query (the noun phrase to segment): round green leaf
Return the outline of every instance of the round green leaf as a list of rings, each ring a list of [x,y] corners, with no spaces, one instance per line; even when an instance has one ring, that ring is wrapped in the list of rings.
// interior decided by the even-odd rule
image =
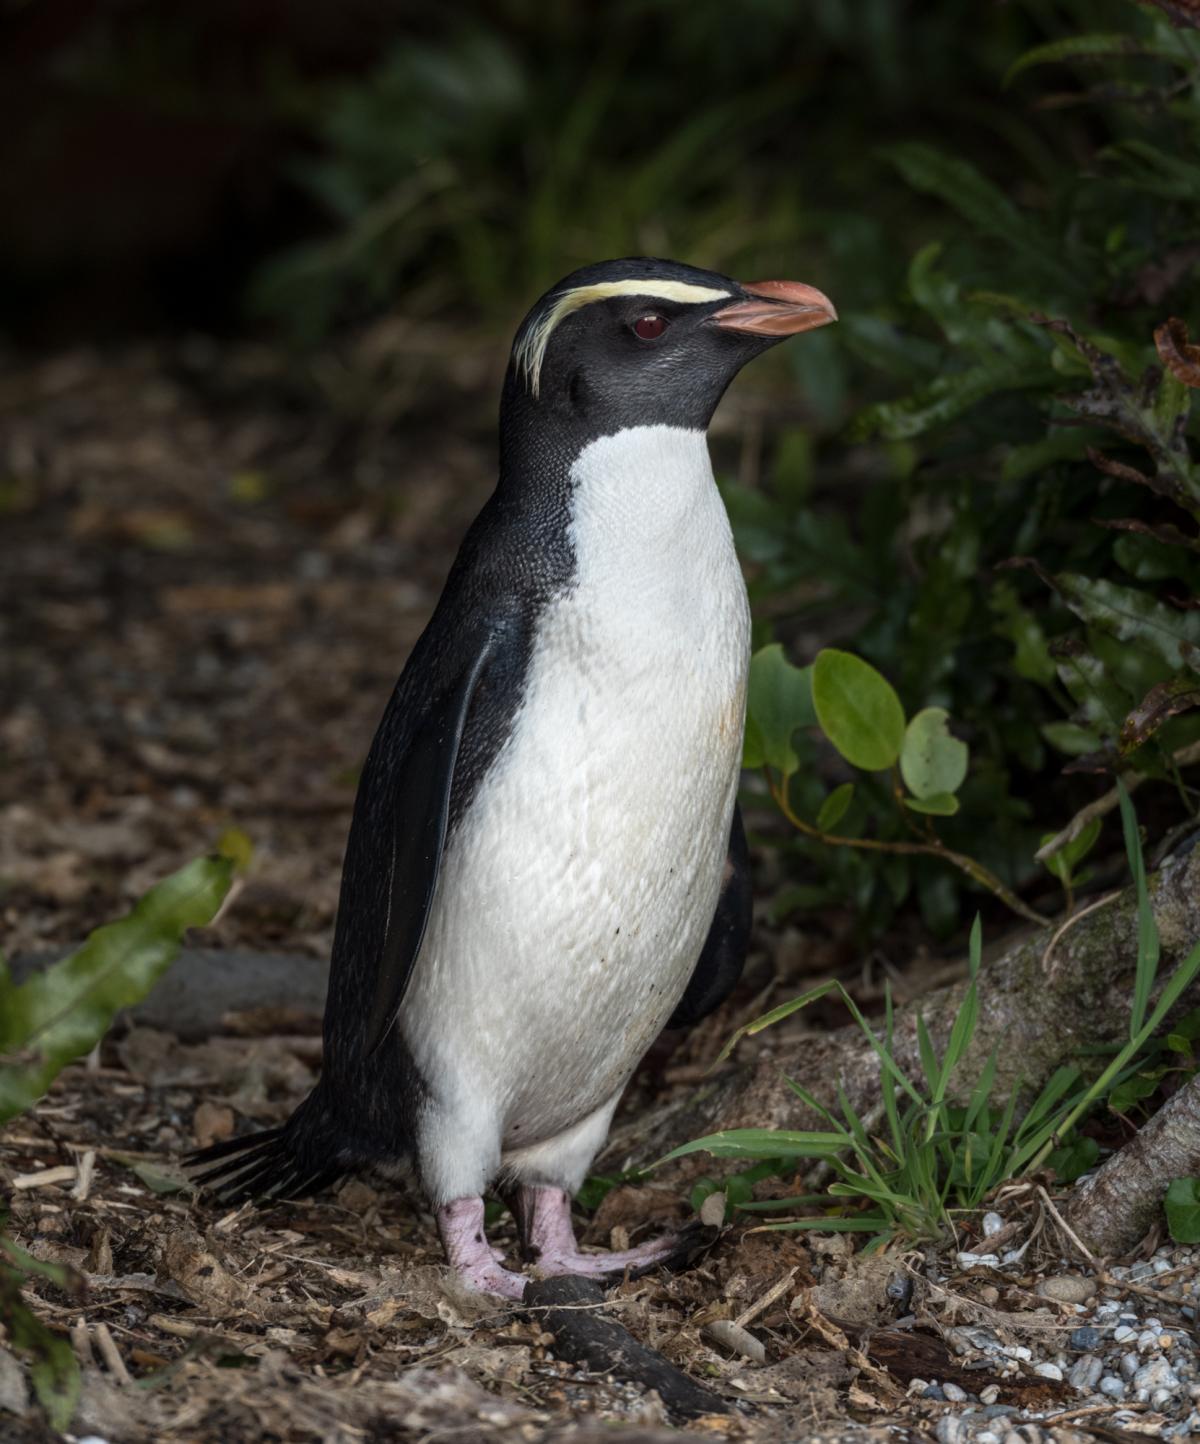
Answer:
[[[746,728],[743,765],[750,769],[767,764],[788,776],[797,769],[798,758],[790,742],[797,728],[812,726],[816,720],[813,708],[811,685],[811,667],[797,668],[786,659],[781,644],[773,643],[760,649],[751,660],[748,683]]]
[[[949,793],[936,793],[926,798],[904,797],[904,804],[909,810],[923,814],[939,816],[951,816],[956,814],[959,809],[958,799]]]
[[[1193,1244],[1200,1242],[1200,1181],[1195,1178],[1177,1178],[1170,1183],[1164,1199],[1164,1206],[1169,1230],[1173,1239],[1178,1243]]]
[[[966,744],[951,735],[947,725],[950,716],[944,708],[928,707],[916,714],[907,725],[900,757],[900,770],[906,785],[918,800],[924,800],[941,795],[955,793],[965,778],[968,762],[968,749]]]
[[[816,818],[816,825],[823,832],[829,833],[841,821],[849,807],[854,795],[854,784],[849,781],[840,785],[824,799]]]
[[[812,669],[812,696],[819,727],[844,759],[867,772],[890,768],[898,758],[906,736],[904,711],[895,690],[875,668],[855,655],[835,649],[824,649],[818,654]]]

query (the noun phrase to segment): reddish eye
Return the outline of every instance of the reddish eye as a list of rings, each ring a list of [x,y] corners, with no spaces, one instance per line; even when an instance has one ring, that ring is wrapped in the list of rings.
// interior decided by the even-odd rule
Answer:
[[[654,340],[661,336],[667,328],[668,322],[663,316],[656,314],[648,314],[639,318],[633,325],[634,333],[642,340]]]

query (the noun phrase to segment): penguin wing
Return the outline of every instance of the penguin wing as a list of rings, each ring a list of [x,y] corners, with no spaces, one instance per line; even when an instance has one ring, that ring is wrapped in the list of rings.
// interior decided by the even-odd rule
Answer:
[[[459,639],[457,673],[427,710],[408,740],[401,759],[390,777],[390,857],[385,926],[365,1044],[366,1056],[375,1053],[391,1030],[406,991],[429,918],[447,832],[455,770],[471,704],[486,666],[502,644],[501,634],[491,627]]]
[[[689,1027],[714,1011],[732,991],[742,974],[749,943],[752,918],[752,888],[748,847],[740,807],[735,806],[731,828],[725,876],[707,939],[684,994],[665,1026],[672,1028]]]

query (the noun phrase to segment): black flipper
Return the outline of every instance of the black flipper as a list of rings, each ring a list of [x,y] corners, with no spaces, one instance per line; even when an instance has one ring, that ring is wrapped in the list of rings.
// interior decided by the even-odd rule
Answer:
[[[425,931],[434,896],[448,824],[455,767],[470,706],[482,673],[497,646],[497,634],[485,631],[468,653],[463,670],[455,685],[435,701],[410,741],[402,763],[392,778],[394,814],[392,830],[386,932],[378,962],[375,992],[365,1043],[367,1057],[377,1052],[395,1023]]]
[[[740,807],[735,806],[731,828],[725,878],[707,939],[686,990],[666,1024],[668,1028],[689,1027],[714,1011],[730,994],[741,976],[749,943],[752,919],[752,885],[748,847]]]

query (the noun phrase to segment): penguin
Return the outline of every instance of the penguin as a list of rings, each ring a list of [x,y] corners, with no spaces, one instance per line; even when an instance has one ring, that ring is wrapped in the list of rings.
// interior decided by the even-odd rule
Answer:
[[[515,1217],[525,1257],[544,1275],[640,1272],[672,1257],[677,1235],[619,1253],[582,1253],[573,1234],[569,1204],[606,1138],[616,1103],[639,1060],[664,1025],[688,1026],[715,1009],[738,981],[750,926],[750,880],[745,835],[736,804],[750,647],[748,597],[707,448],[707,425],[737,371],[781,339],[836,321],[834,305],[816,288],[788,280],[740,284],[721,274],[659,259],[631,258],[590,265],[565,277],[535,304],[517,330],[501,394],[499,482],[463,541],[439,601],[388,702],[361,775],[344,862],[324,1026],[321,1080],[285,1124],[193,1154],[199,1181],[225,1201],[310,1194],[361,1168],[415,1177],[432,1207],[448,1263],[470,1289],[519,1300],[528,1281],[485,1238],[483,1193],[498,1184]]]

